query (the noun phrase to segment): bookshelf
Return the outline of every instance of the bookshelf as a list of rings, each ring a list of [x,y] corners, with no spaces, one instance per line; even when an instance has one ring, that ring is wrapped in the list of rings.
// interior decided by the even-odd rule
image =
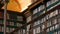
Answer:
[[[60,28],[59,30],[60,26],[59,28],[60,24],[60,0],[47,0],[49,1],[45,0],[47,1],[44,0],[42,1],[40,3],[40,1],[36,3],[29,6],[28,10],[24,12],[24,14],[26,18],[26,25],[25,23],[22,27],[18,28],[12,32],[8,33],[11,34],[13,33],[14,34],[14,32],[16,32],[22,29],[19,28],[27,27],[26,28],[26,32],[24,33],[29,34],[59,34],[60,32]],[[53,3],[53,1],[54,1],[54,2]],[[46,5],[45,6],[45,4],[46,4]],[[21,31],[21,33],[22,33],[22,32]]]
[[[48,10],[46,11],[43,3],[40,3],[40,5],[39,4],[30,9],[30,12],[32,12],[32,20],[33,20],[33,24],[32,24],[33,26],[32,26],[31,31],[33,29],[33,34],[40,34],[41,33],[44,34],[45,31],[45,34],[48,33],[48,34],[58,34],[59,31],[59,28],[58,27],[59,25],[58,24],[59,24],[59,20],[57,18],[59,18],[60,17],[60,13],[59,13],[60,12],[59,10],[58,7],[56,7],[60,5],[60,0],[50,0],[46,2],[46,9]],[[38,19],[36,19],[37,17]],[[48,13],[46,14],[46,13]],[[53,1],[54,1],[54,2]],[[49,12],[50,12],[50,13]],[[45,14],[45,15],[44,14]],[[42,15],[42,16],[41,15]],[[44,15],[44,16],[43,15]],[[39,16],[40,16],[40,17]],[[38,17],[39,17],[39,18]]]
[[[7,33],[11,32],[17,28],[21,27],[25,22],[24,18],[22,13],[12,11],[8,10],[7,11],[7,20],[6,29],[6,33]],[[4,26],[4,22],[3,24],[4,17],[3,19],[4,15],[3,16],[4,12],[4,9],[0,9],[0,34],[3,34],[4,28],[3,30]]]

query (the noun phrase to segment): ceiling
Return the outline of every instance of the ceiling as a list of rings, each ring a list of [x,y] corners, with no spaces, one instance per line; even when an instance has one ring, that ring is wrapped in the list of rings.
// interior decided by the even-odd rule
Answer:
[[[7,10],[10,10],[19,12],[23,12],[27,7],[28,9],[29,4],[30,6],[32,2],[30,1],[32,0],[10,0],[7,6]],[[1,8],[4,9],[4,7]]]

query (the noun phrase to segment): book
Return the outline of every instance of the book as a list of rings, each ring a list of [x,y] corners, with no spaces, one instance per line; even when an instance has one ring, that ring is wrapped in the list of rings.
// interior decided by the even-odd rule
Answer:
[[[55,29],[59,28],[58,27],[58,25],[55,25]]]
[[[37,21],[35,21],[34,24],[35,27],[37,25]]]
[[[6,25],[10,25],[10,21],[9,23],[7,20]]]
[[[54,2],[55,4],[55,0],[50,0],[52,5]]]
[[[0,18],[3,18],[3,14],[4,13],[0,12]]]
[[[60,34],[60,31],[58,31],[58,34]]]
[[[57,34],[57,32],[52,33],[55,34]]]
[[[35,29],[33,29],[33,34],[36,34]]]
[[[58,14],[58,10],[55,10],[55,14],[57,15]]]
[[[58,1],[59,0],[51,0],[51,4],[52,4]]]
[[[52,24],[52,25],[57,23],[57,19],[56,18],[51,20]]]
[[[14,26],[14,22],[10,22],[8,23],[12,26]]]
[[[11,14],[9,14],[9,19],[13,19],[13,15]]]
[[[47,25],[47,27],[50,27],[52,25],[50,20],[49,22],[48,20]]]
[[[50,4],[51,6],[51,1],[48,1],[47,4],[47,8]]]
[[[37,27],[37,33],[40,33],[40,27]]]
[[[0,24],[3,24],[3,22],[4,21],[0,20]]]
[[[29,31],[29,30],[31,26],[32,25],[28,25],[27,27],[27,31]]]
[[[19,29],[18,32],[18,34],[20,34],[21,33]]]
[[[23,29],[23,34],[25,34],[25,29]]]
[[[23,21],[23,17],[21,16],[17,16],[17,21]]]
[[[2,27],[2,33],[4,31],[4,27]]]
[[[54,16],[53,13],[54,12],[50,13],[50,17],[49,18],[53,17]]]
[[[58,14],[58,10],[54,10],[56,11],[52,12],[53,14],[51,15],[56,16]]]
[[[33,10],[33,15],[37,13],[37,11],[38,13],[37,8]]]
[[[57,20],[58,23],[60,23],[60,17],[58,17]]]
[[[41,27],[42,27],[42,30],[44,30],[45,26],[43,23]]]
[[[49,14],[45,16],[45,20],[48,20],[49,18]]]
[[[40,5],[40,10],[44,9],[44,5]]]
[[[55,0],[55,2],[59,1],[60,0]]]
[[[38,12],[40,12],[40,6],[37,8]]]
[[[8,27],[6,28],[6,32],[10,33],[8,32],[10,31]]]
[[[51,26],[50,29],[51,32],[53,30]]]
[[[10,32],[14,31],[16,29],[14,28],[10,28]]]
[[[49,32],[49,28],[48,27],[47,32]]]
[[[60,13],[60,8],[58,11],[59,15]]]
[[[31,21],[31,16],[30,16],[29,17],[28,16],[26,20],[27,22],[27,23]]]
[[[2,26],[0,26],[0,32],[2,32]]]
[[[11,33],[13,31],[11,27],[10,30]]]
[[[22,24],[20,23],[16,23],[17,28],[18,27],[22,26]]]
[[[9,13],[7,13],[7,19],[11,19],[9,17]]]
[[[45,19],[42,18],[40,23],[41,23],[45,22],[43,20]]]

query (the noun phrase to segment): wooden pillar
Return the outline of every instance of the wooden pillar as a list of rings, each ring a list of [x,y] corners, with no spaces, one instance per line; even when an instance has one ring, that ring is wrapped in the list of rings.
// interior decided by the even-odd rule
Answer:
[[[7,16],[7,8],[8,0],[3,0],[4,6],[4,34],[6,34],[6,28]]]
[[[47,11],[47,6],[45,0],[43,3],[45,8],[44,7],[45,10],[45,14]],[[43,34],[47,34],[47,30],[46,28],[43,32]],[[47,29],[47,23],[45,21],[44,25]],[[47,20],[46,17],[45,19]]]

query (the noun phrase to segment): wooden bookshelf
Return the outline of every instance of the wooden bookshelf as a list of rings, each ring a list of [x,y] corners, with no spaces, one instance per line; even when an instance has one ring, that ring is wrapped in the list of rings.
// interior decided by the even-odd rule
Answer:
[[[24,20],[23,14],[18,12],[14,12],[15,11],[7,10],[7,24],[6,25],[7,28],[6,28],[6,33],[8,33],[16,29],[16,28],[18,28],[23,25],[23,24],[27,22]],[[4,21],[4,18],[3,17],[5,16],[3,15],[4,14],[4,9],[0,9],[0,33],[3,33],[3,31],[4,29],[3,28],[4,28],[4,24],[3,21]],[[22,17],[20,18],[20,17]],[[19,17],[18,16],[19,16]],[[21,19],[21,20],[20,20]]]
[[[27,15],[25,16],[27,21],[26,21],[27,23],[20,27],[16,29],[8,34],[14,34],[14,32],[16,32],[22,29],[23,27],[26,27],[26,29],[28,29],[29,31],[26,30],[26,33],[29,33],[29,34],[54,34],[55,33],[55,34],[59,34],[60,33],[60,29],[59,29],[60,28],[59,26],[60,26],[60,24],[59,24],[60,21],[59,20],[60,20],[60,9],[59,8],[60,8],[60,0],[56,0],[53,2],[53,0],[48,0],[48,1],[46,0],[45,2],[44,0],[41,1],[37,1],[36,3],[33,3],[32,5],[29,6],[29,8],[27,10],[25,10],[25,12],[23,12],[24,13],[24,15]],[[43,8],[41,8],[43,6]],[[29,21],[29,19],[31,20]],[[40,10],[40,9],[42,9]],[[31,13],[29,14],[29,13]],[[30,14],[32,14],[30,15]],[[41,7],[40,6],[41,6]],[[36,12],[35,11],[36,11]],[[27,27],[28,26],[28,27]],[[21,32],[22,33],[22,32]]]

